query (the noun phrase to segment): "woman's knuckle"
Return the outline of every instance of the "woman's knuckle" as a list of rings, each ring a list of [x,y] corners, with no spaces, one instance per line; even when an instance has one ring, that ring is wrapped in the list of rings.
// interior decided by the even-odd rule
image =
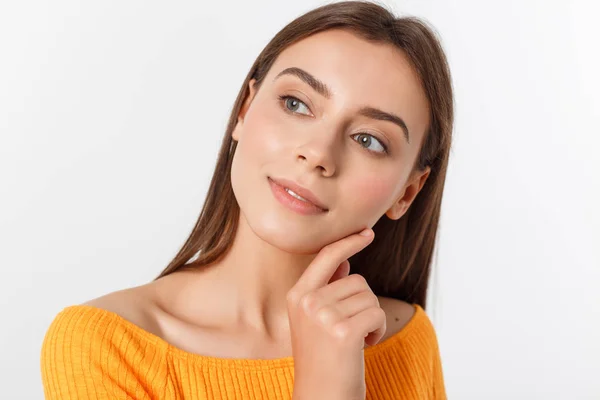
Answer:
[[[306,294],[300,299],[299,304],[301,308],[305,313],[310,314],[312,313],[315,308],[318,301],[317,297],[314,292],[311,292]]]
[[[372,294],[374,293],[369,293],[369,301],[371,305],[378,308],[380,307],[379,300],[376,295]]]
[[[298,304],[298,296],[296,292],[291,290],[287,293],[286,297],[286,301],[290,304]]]
[[[336,314],[334,310],[329,306],[326,306],[320,309],[319,309],[316,315],[317,320],[323,324],[324,326],[331,325],[335,320]]]
[[[340,340],[344,340],[347,339],[350,333],[350,330],[347,324],[343,321],[341,321],[334,325],[332,331],[333,329],[333,335]]]
[[[374,316],[380,320],[385,320],[386,318],[386,314],[384,310],[382,308],[378,307],[374,307],[373,310],[374,310],[373,312]]]

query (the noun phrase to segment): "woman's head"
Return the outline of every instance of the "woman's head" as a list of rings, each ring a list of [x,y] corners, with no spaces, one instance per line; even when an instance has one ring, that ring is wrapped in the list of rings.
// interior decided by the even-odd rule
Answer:
[[[453,102],[450,75],[443,51],[431,29],[416,18],[396,18],[381,6],[366,2],[341,2],[320,7],[296,19],[281,30],[262,51],[246,77],[232,111],[207,198],[194,230],[179,253],[159,277],[181,268],[191,268],[215,262],[228,250],[233,240],[241,207],[248,223],[261,238],[286,251],[297,253],[313,253],[326,244],[369,226],[376,232],[372,244],[350,259],[351,270],[365,277],[375,293],[425,305],[425,296],[438,222],[453,123]],[[312,191],[327,208],[326,212],[310,216],[300,216],[282,207],[272,195],[268,177],[292,180]],[[188,263],[194,255],[199,257],[192,263]]]
[[[294,253],[315,253],[326,244],[375,224],[384,213],[396,221],[402,216],[427,177],[430,168],[412,169],[429,123],[429,105],[418,76],[406,57],[397,47],[385,42],[371,42],[347,29],[329,29],[302,39],[283,50],[260,81],[253,78],[249,81],[248,93],[232,134],[237,143],[231,170],[232,187],[239,205],[247,221],[257,235],[281,249]],[[327,206],[327,212],[309,216],[297,214],[282,206],[272,195],[268,177],[292,180],[310,190]]]

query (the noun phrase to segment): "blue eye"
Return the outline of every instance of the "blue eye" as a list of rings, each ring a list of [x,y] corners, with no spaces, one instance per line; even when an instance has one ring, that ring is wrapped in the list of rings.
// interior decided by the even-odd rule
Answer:
[[[375,153],[387,153],[387,147],[378,139],[374,136],[366,133],[360,133],[353,136],[363,137],[358,140],[359,145],[360,144],[367,144],[367,150],[368,150]],[[368,148],[373,142],[373,138],[381,150],[371,150]]]
[[[284,102],[284,106],[286,110],[291,112],[296,113],[307,115],[311,115],[309,109],[308,108],[305,103],[296,98],[292,96],[286,95],[281,95],[283,96],[279,96],[279,99]],[[300,112],[296,111],[301,107],[301,104],[308,111],[309,111],[307,114]]]
[[[284,103],[283,106],[286,112],[294,114],[311,115],[310,111],[306,104],[297,98],[293,96],[287,95],[280,95],[278,97],[280,101]],[[361,136],[366,139],[359,139],[357,142],[360,144],[366,143],[368,147],[365,147],[369,152],[381,155],[387,154],[388,150],[387,146],[381,141],[373,135],[365,133],[360,133],[353,136]],[[372,143],[374,138],[376,144],[378,144],[380,150],[374,150],[369,148]],[[298,110],[303,107],[308,111],[308,113],[298,112]]]

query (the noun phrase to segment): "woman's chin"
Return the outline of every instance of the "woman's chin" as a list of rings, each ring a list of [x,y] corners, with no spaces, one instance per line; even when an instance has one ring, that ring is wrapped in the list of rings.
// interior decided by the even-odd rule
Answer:
[[[313,229],[305,229],[307,230],[298,229],[292,230],[287,227],[262,227],[254,231],[262,240],[281,250],[292,254],[305,255],[317,254],[328,242],[328,237],[331,233],[323,232],[317,232]]]

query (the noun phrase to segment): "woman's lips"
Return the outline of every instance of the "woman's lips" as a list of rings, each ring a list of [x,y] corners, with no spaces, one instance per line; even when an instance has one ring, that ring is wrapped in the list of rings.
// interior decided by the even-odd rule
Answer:
[[[320,198],[307,188],[304,187],[295,182],[295,181],[283,178],[269,176],[268,178],[275,182],[277,184],[294,192],[294,193],[302,198],[301,200],[305,200],[324,210],[328,210],[328,208],[320,199]]]
[[[289,209],[297,213],[304,215],[312,215],[324,213],[326,210],[310,202],[304,201],[296,198],[287,192],[284,187],[273,180],[269,176],[268,180],[273,193],[275,197],[278,201]]]

